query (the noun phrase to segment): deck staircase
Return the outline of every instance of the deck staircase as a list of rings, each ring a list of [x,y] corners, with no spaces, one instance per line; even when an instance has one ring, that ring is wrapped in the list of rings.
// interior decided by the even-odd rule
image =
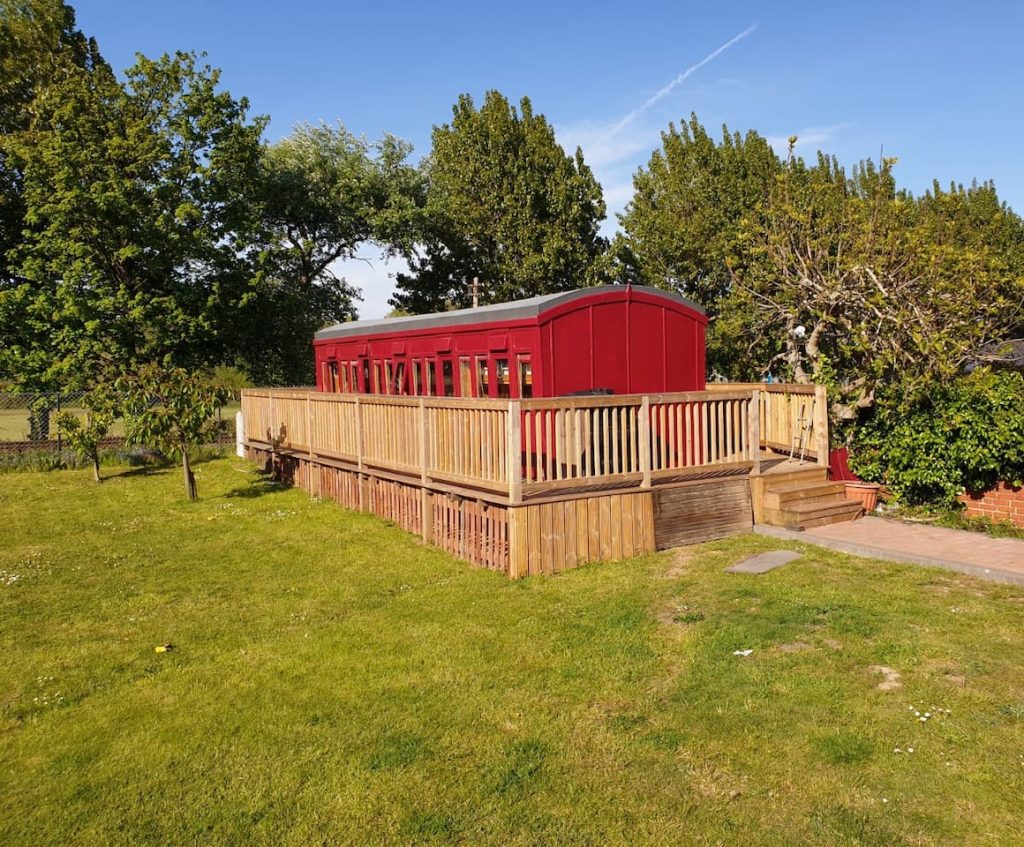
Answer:
[[[803,530],[824,525],[855,520],[861,513],[860,503],[845,498],[843,483],[829,482],[824,468],[815,468],[767,477],[764,481],[761,522],[794,530]]]

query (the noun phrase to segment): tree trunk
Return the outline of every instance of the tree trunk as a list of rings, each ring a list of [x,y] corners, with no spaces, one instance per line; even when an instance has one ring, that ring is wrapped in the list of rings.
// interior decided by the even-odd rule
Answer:
[[[94,480],[97,484],[101,482],[100,469],[100,460],[98,451],[93,453],[92,458]]]
[[[184,482],[187,499],[191,501],[198,499],[198,495],[195,478],[191,468],[187,449],[182,447],[182,462]]]

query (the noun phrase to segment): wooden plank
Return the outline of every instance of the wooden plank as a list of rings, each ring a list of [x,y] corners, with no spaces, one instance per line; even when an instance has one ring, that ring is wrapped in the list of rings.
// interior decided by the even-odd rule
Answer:
[[[601,559],[601,538],[599,505],[602,498],[595,497],[591,497],[586,500],[588,512],[587,522],[588,526],[588,561],[597,561]]]
[[[565,501],[559,504],[563,515],[563,559],[561,569],[566,570],[576,567],[578,560],[577,544],[576,507],[573,501]]]
[[[591,560],[589,550],[589,524],[587,502],[586,498],[574,501],[569,501],[574,507],[576,511],[576,530],[577,534],[576,551],[578,560],[582,562],[587,562]]]
[[[541,524],[539,510],[540,506],[522,507],[527,524],[528,544],[528,574],[535,575],[542,573],[541,562]]]
[[[610,514],[609,540],[610,556],[613,561],[617,561],[623,559],[622,534],[622,524],[623,520],[622,509],[622,499],[624,495],[613,495],[609,498]]]
[[[599,540],[600,559],[607,561],[612,559],[611,552],[611,507],[610,498],[606,496],[598,498],[598,510]]]
[[[622,495],[622,557],[627,558],[636,555],[635,534],[635,529],[638,515],[636,506],[643,495]]]
[[[550,503],[551,541],[551,572],[558,572],[563,569],[565,556],[565,502]]]

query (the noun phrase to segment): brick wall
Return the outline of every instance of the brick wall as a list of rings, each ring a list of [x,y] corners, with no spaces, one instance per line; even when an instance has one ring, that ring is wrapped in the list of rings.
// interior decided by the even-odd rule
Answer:
[[[1024,528],[1024,488],[1011,486],[1002,482],[983,492],[970,492],[960,496],[960,501],[965,504],[965,514],[972,517],[983,516],[995,521],[1009,521],[1018,526]]]

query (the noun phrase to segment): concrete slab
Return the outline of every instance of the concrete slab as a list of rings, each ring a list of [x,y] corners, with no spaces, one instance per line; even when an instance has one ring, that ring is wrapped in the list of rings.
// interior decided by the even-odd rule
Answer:
[[[866,517],[860,520],[815,528],[802,532],[761,525],[755,527],[755,532],[772,537],[812,544],[856,555],[898,562],[938,567],[995,581],[1024,586],[1024,541],[1010,538],[996,538],[979,533],[874,517]]]
[[[799,558],[801,554],[795,551],[787,550],[776,550],[756,555],[743,560],[730,567],[725,568],[725,571],[731,573],[762,574]]]

